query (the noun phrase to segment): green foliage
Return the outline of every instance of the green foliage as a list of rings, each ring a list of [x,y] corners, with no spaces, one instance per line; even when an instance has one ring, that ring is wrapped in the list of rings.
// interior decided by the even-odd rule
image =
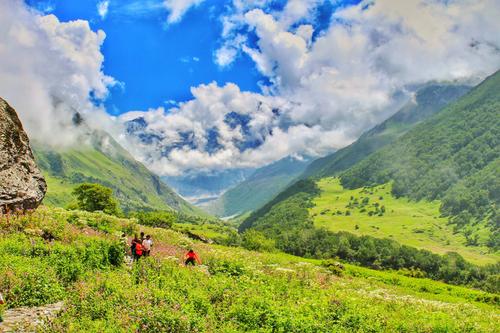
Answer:
[[[493,318],[497,313],[498,295],[448,285],[425,279],[417,279],[390,272],[381,272],[343,264],[341,276],[327,267],[339,265],[335,261],[322,262],[289,256],[282,253],[264,253],[220,246],[192,243],[181,234],[171,230],[141,226],[141,230],[153,235],[158,253],[129,267],[117,263],[119,250],[116,244],[120,230],[135,222],[107,215],[109,234],[98,230],[95,222],[104,218],[104,213],[72,212],[43,208],[27,216],[12,216],[7,223],[4,217],[0,217],[0,289],[8,291],[8,306],[37,305],[64,300],[65,305],[61,313],[50,320],[44,321],[38,331],[49,332],[238,332],[246,331],[269,332],[429,332],[437,331],[458,332],[494,332],[497,326]],[[180,266],[171,253],[172,249],[183,255],[185,246],[194,247],[206,265],[187,268]],[[51,242],[43,240],[38,230],[59,230],[58,239]],[[457,268],[464,264],[455,255],[448,258]],[[489,285],[495,285],[495,280],[490,278]],[[342,243],[352,241],[346,238]]]
[[[344,272],[344,267],[341,263],[337,261],[332,259],[327,259],[329,260],[325,260],[322,262],[322,266],[326,267],[331,273],[337,276],[342,276]]]
[[[38,164],[41,169],[48,184],[48,192],[44,200],[44,204],[60,207],[67,207],[71,202],[71,193],[74,187],[82,183],[97,183],[112,189],[116,198],[119,202],[122,209],[126,212],[137,210],[168,210],[172,209],[190,214],[206,215],[201,211],[194,207],[181,198],[155,175],[150,172],[145,166],[138,162],[110,136],[104,132],[94,131],[89,138],[82,138],[83,144],[79,147],[73,147],[69,149],[56,149],[48,147],[36,142],[32,142],[33,151]]]
[[[0,273],[2,277],[0,281],[0,288],[3,292],[6,299],[8,307],[31,306],[35,306],[52,303],[60,300],[65,294],[63,287],[60,282],[56,272],[49,262],[39,258],[31,258],[27,257],[22,260],[15,256],[3,254],[0,260]]]
[[[252,230],[258,231],[275,240],[277,248],[287,253],[299,256],[322,259],[333,258],[337,257],[346,261],[377,269],[391,269],[395,270],[404,269],[421,271],[429,278],[455,284],[471,285],[481,287],[489,275],[498,274],[499,267],[492,265],[484,267],[479,267],[466,261],[458,254],[442,256],[431,252],[404,245],[389,239],[383,239],[367,236],[357,236],[347,232],[334,232],[320,228],[314,228],[308,211],[313,205],[313,200],[320,191],[313,181],[314,187],[310,186],[295,187],[294,191],[290,191],[286,197],[269,206],[267,211],[257,212],[253,215]],[[361,189],[365,196],[362,200],[353,196],[350,203],[358,209],[371,204],[368,195],[378,197],[376,189]],[[318,212],[324,212],[323,208]]]
[[[431,202],[426,200],[415,201],[404,198],[397,198],[392,195],[392,183],[350,190],[342,187],[339,182],[338,178],[324,178],[316,182],[322,193],[313,199],[314,208],[309,209],[309,213],[313,220],[316,227],[322,227],[332,231],[347,231],[359,235],[369,235],[379,238],[390,238],[402,244],[427,249],[439,254],[444,254],[449,251],[456,251],[469,261],[478,264],[493,263],[498,260],[498,255],[488,249],[486,245],[488,241],[490,228],[485,221],[478,223],[472,224],[472,215],[463,213],[458,215],[465,220],[459,224],[450,224],[449,218],[441,216],[439,200]],[[350,210],[351,215],[333,215],[333,211],[342,209],[346,207]],[[325,209],[330,209],[332,214],[320,215]],[[363,198],[369,198],[368,204],[362,205]]]
[[[250,229],[244,232],[242,236],[241,246],[249,250],[257,251],[261,251],[271,252],[276,249],[275,245],[275,241],[267,238],[264,234],[255,230]]]
[[[282,192],[267,204],[253,213],[246,219],[242,223],[239,228],[241,232],[253,226],[254,223],[265,216],[279,204],[281,213],[277,214],[285,219],[281,221],[281,225],[276,225],[274,220],[269,222],[275,225],[275,231],[279,233],[279,229],[286,227],[286,224],[302,223],[307,216],[304,212],[303,208],[308,208],[311,204],[310,200],[315,196],[319,194],[319,189],[314,181],[308,179],[298,181]],[[260,221],[260,225],[265,224],[264,222]],[[286,204],[282,202],[287,201]]]
[[[75,188],[73,191],[73,195],[76,197],[79,209],[91,212],[97,211],[101,211],[108,214],[115,215],[119,215],[120,211],[117,202],[113,196],[113,190],[99,184],[83,183]]]
[[[403,136],[397,141],[381,149],[343,173],[341,177],[342,186],[353,189],[368,185],[388,183],[391,179],[394,183],[392,191],[395,196],[406,196],[413,199],[443,199],[441,210],[443,214],[455,216],[467,212],[477,221],[489,219],[494,233],[498,228],[490,217],[495,215],[500,189],[498,174],[500,170],[500,118],[497,113],[500,106],[500,72],[497,72],[456,102],[417,126]],[[463,223],[464,219],[460,218],[451,222]]]
[[[179,223],[179,214],[175,212],[171,211],[151,211],[147,212],[135,212],[130,215],[137,218],[140,224],[154,227],[171,228],[174,223]]]

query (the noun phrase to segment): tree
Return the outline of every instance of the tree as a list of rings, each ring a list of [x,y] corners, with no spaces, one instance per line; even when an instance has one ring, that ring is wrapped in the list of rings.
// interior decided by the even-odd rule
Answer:
[[[113,190],[102,185],[93,183],[83,183],[75,188],[72,195],[76,196],[78,208],[89,212],[100,211],[113,215],[119,215],[120,211],[118,204],[113,195]]]
[[[242,234],[242,243],[241,245],[245,248],[249,250],[260,251],[264,251],[271,252],[275,250],[275,241],[266,237],[265,235],[260,232],[256,231],[252,229],[249,229]]]

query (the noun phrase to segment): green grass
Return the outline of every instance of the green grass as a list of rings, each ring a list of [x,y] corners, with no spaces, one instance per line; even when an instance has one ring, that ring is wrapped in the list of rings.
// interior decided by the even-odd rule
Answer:
[[[169,210],[174,209],[186,213],[208,216],[207,214],[189,204],[163,183],[143,165],[136,161],[120,146],[109,137],[104,135],[100,142],[91,144],[82,144],[80,148],[62,149],[56,150],[34,143],[34,154],[48,184],[48,191],[43,203],[49,205],[63,207],[67,206],[73,199],[71,192],[78,184],[85,182],[98,183],[113,189],[114,195],[118,200],[123,210]],[[97,142],[100,137],[96,134]]]
[[[337,178],[323,178],[316,183],[321,191],[321,195],[314,199],[315,206],[309,210],[316,227],[323,227],[333,231],[347,231],[359,235],[370,235],[375,237],[392,239],[404,244],[428,250],[441,254],[454,251],[460,254],[466,259],[474,263],[481,264],[493,263],[498,262],[500,255],[489,252],[488,248],[477,246],[466,246],[466,240],[462,233],[453,233],[453,226],[448,224],[448,219],[439,215],[440,201],[431,202],[423,200],[417,202],[404,198],[395,198],[391,193],[391,184],[380,185],[372,188],[344,189]],[[381,217],[377,214],[369,216],[370,211],[375,212],[375,204],[379,204],[379,211],[383,205],[386,211]],[[348,208],[349,203],[354,201],[351,197],[358,200],[358,204]],[[485,241],[487,233],[479,234],[481,240]],[[364,198],[368,198],[368,203],[362,207],[361,203]],[[346,211],[349,211],[350,215],[346,216]]]
[[[323,266],[321,261],[301,258],[281,253],[265,253],[195,242],[174,231],[137,225],[134,220],[122,219],[98,213],[74,212],[50,208],[42,208],[23,217],[0,218],[0,249],[3,255],[0,261],[0,286],[6,293],[8,307],[37,305],[64,300],[65,307],[61,314],[40,328],[45,332],[246,332],[495,332],[500,322],[498,295],[428,280],[403,276],[395,272],[381,272],[346,264],[342,276],[333,274]],[[114,250],[119,234],[125,230],[130,233],[141,229],[155,239],[154,256],[131,267],[113,264]],[[193,247],[199,254],[206,266],[190,269],[179,265],[179,261],[186,249]],[[41,230],[52,233],[56,239],[53,243],[45,243],[39,236]]]

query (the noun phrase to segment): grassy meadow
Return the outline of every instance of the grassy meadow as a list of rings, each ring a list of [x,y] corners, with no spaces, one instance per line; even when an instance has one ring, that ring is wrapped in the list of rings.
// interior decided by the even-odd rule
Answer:
[[[102,214],[43,207],[25,216],[2,217],[0,221],[0,275],[4,277],[0,283],[9,307],[42,305],[62,300],[66,303],[61,313],[38,329],[44,332],[345,332],[495,332],[500,324],[499,296],[490,293],[407,276],[401,273],[376,271],[346,264],[343,269],[324,261],[301,258],[277,252],[268,253],[196,242],[173,230],[140,226],[134,219],[122,219]],[[132,265],[122,262],[123,247],[119,242],[119,234],[124,231],[130,234],[141,230],[152,235],[155,242],[153,256]],[[181,259],[187,248],[195,248],[204,264],[194,269],[181,266]],[[54,241],[44,241],[50,235]]]
[[[462,233],[454,233],[453,226],[448,223],[448,218],[439,216],[440,201],[413,201],[406,198],[395,198],[391,193],[392,188],[390,183],[370,188],[363,188],[351,190],[344,189],[337,178],[324,178],[316,182],[321,191],[321,195],[314,199],[314,207],[309,210],[316,227],[323,227],[333,231],[346,231],[359,235],[369,235],[380,238],[388,238],[398,241],[399,243],[429,250],[436,253],[442,254],[453,251],[458,253],[471,262],[478,264],[496,263],[499,258],[498,253],[493,253],[487,248],[483,246],[466,246],[466,239]],[[483,236],[479,231],[479,239],[483,242]]]

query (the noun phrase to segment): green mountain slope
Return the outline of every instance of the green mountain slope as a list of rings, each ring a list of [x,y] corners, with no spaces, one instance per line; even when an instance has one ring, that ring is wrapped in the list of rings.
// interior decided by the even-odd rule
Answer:
[[[233,188],[224,193],[221,197],[204,207],[207,211],[218,216],[226,216],[239,215],[256,209],[263,205],[275,196],[280,192],[302,173],[308,164],[307,161],[290,158],[286,158],[269,165],[258,169],[247,179]]]
[[[390,238],[398,243],[439,253],[454,251],[477,263],[495,262],[498,258],[498,220],[497,205],[500,197],[498,156],[500,132],[500,110],[498,102],[500,77],[497,73],[456,101],[403,133],[392,137],[391,132],[379,131],[384,126],[379,126],[366,134],[357,142],[340,152],[339,157],[331,156],[332,164],[325,163],[314,176],[293,184],[267,204],[249,216],[240,226],[240,231],[253,228],[280,242],[284,250],[290,253],[316,255],[314,251],[332,251],[345,258],[351,258],[349,252],[339,250],[338,239],[346,232],[363,237]],[[383,195],[390,204],[381,212],[382,199],[365,194],[375,192],[377,184],[391,190]],[[320,177],[330,173],[341,174],[343,187],[338,183],[339,188],[329,189],[330,180]],[[373,140],[385,146],[370,155],[373,146],[369,146],[368,133],[377,133]],[[405,113],[404,109],[383,124],[388,124]],[[387,144],[381,138],[386,134],[395,142]],[[317,240],[323,238],[328,240],[328,247]],[[373,201],[361,207],[362,200]],[[357,159],[362,160],[348,168]],[[449,217],[455,225],[449,225]]]
[[[335,175],[344,170],[349,168],[375,151],[396,140],[403,135],[410,129],[424,119],[434,114],[447,105],[447,102],[454,101],[471,89],[467,86],[443,84],[442,85],[434,84],[425,87],[417,91],[415,101],[410,101],[400,110],[388,119],[365,133],[356,141],[352,144],[330,155],[316,160],[311,163],[300,177],[301,179],[314,178],[318,178]],[[303,187],[292,185],[267,204],[250,216],[242,225],[243,229],[250,227],[254,222],[264,215],[276,204],[301,191]],[[314,183],[306,181],[302,183]]]
[[[335,175],[360,161],[371,153],[396,140],[418,123],[434,114],[450,103],[455,101],[469,91],[470,87],[462,85],[438,84],[431,84],[418,90],[414,100],[409,101],[404,107],[391,117],[362,135],[359,139],[352,144],[332,154],[316,160],[307,168],[302,177],[312,177],[319,178]]]
[[[454,216],[453,221],[459,227],[489,220],[496,234],[500,225],[498,218],[498,204],[500,200],[500,118],[500,71],[488,78],[457,102],[450,105],[441,112],[418,125],[397,141],[381,149],[341,175],[341,182],[343,186],[351,189],[369,185],[381,184],[393,181],[392,193],[397,197],[404,196],[417,200],[425,198],[430,200],[441,199],[443,203],[441,209],[442,214]]]
[[[368,188],[346,189],[341,186],[338,178],[323,178],[316,183],[321,193],[313,199],[312,207],[309,211],[309,215],[313,222],[315,227],[322,228],[336,232],[345,231],[359,236],[367,235],[379,238],[387,238],[409,246],[429,250],[435,253],[442,254],[449,252],[457,252],[467,260],[479,264],[494,263],[500,259],[500,255],[491,251],[486,246],[490,232],[485,227],[481,228],[476,232],[469,234],[454,231],[454,226],[450,224],[448,219],[440,214],[440,202],[423,200],[417,201],[402,197],[398,198],[394,197],[391,192],[392,188],[391,183]]]
[[[85,139],[86,143],[79,146],[65,149],[55,149],[44,146],[38,143],[33,143],[33,149],[37,162],[48,182],[48,191],[44,200],[45,204],[56,206],[65,206],[72,201],[71,192],[76,185],[83,182],[92,182],[102,184],[113,189],[114,193],[124,211],[137,210],[168,210],[172,209],[188,213],[200,213],[200,211],[186,202],[143,165],[135,160],[130,154],[108,135],[102,132],[94,132]]]

